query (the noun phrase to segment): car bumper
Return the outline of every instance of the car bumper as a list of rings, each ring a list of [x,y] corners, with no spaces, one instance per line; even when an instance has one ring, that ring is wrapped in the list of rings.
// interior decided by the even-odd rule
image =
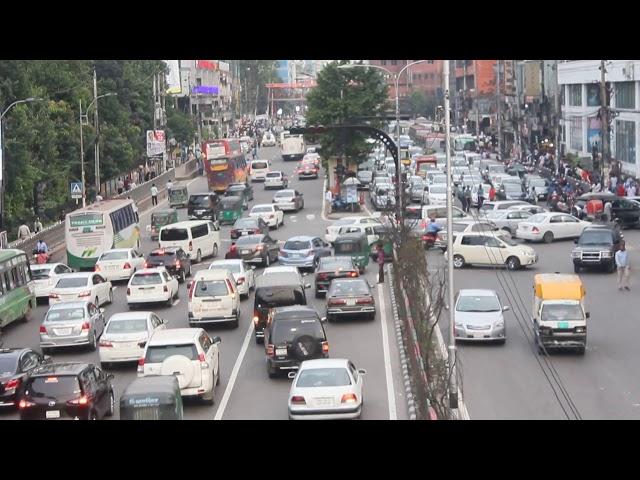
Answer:
[[[250,254],[244,255],[240,254],[238,258],[239,258],[248,263],[263,263],[264,261],[262,254]]]
[[[297,208],[296,204],[294,203],[279,202],[279,203],[274,204],[277,205],[281,210],[286,211],[295,211]]]
[[[521,265],[526,266],[532,265],[537,263],[538,261],[538,256],[537,254],[533,256],[524,256],[518,257],[519,261],[520,261]]]
[[[0,407],[13,407],[15,406],[16,394],[16,389],[13,389],[9,391],[6,391],[2,394],[0,396]]]
[[[305,173],[300,173],[298,174],[298,178],[303,179],[310,179],[308,178],[317,179],[318,177],[318,173],[310,172],[309,173],[303,172]]]
[[[314,266],[314,262],[315,258],[313,256],[309,257],[297,258],[286,257],[278,256],[278,261],[280,265],[286,266],[290,266],[303,267],[310,268]]]
[[[98,273],[107,280],[111,281],[118,280],[129,280],[135,269],[119,269],[114,270],[100,270]]]
[[[585,267],[609,266],[615,263],[614,257],[600,257],[586,258],[574,257],[572,259],[574,266]]]
[[[251,178],[252,182],[258,182],[256,181],[264,182],[265,180],[265,174],[256,174],[258,175],[253,175]]]
[[[167,302],[171,297],[171,292],[166,292],[166,295],[157,295],[142,297],[133,297],[127,296],[127,305],[136,304],[141,304],[156,303]]]
[[[66,347],[71,346],[90,345],[90,337],[88,333],[84,335],[63,337],[56,338],[48,336],[40,335],[40,346],[46,348]]]
[[[459,327],[455,327],[455,339],[459,340],[480,342],[493,341],[505,339],[505,334],[506,332],[504,326],[486,330],[473,330]]]
[[[109,348],[99,347],[99,356],[100,362],[105,363],[128,362],[138,361],[144,354],[144,348],[137,347],[133,348]]]
[[[293,420],[324,420],[347,419],[355,419],[361,417],[362,407],[363,406],[359,405],[356,407],[319,409],[315,408],[311,409],[293,409],[289,408],[289,418]]]
[[[204,214],[198,214],[190,213],[192,214],[188,214],[189,221],[190,220],[203,220],[201,219],[208,220],[213,220],[214,216],[214,215],[210,213]]]
[[[315,285],[316,292],[321,292],[326,293],[328,290],[330,285],[330,281],[319,281],[321,282],[316,282]]]
[[[283,188],[284,186],[284,182],[267,182],[266,179],[264,185],[265,189],[274,188]]]
[[[326,315],[337,316],[341,316],[358,315],[376,313],[376,310],[374,306],[352,306],[354,307],[346,306],[340,307],[333,307],[327,308]]]
[[[526,240],[537,241],[542,241],[543,235],[542,233],[533,233],[529,231],[524,231],[520,229],[518,229],[517,231],[516,229],[516,234],[517,238]]]
[[[556,334],[554,335],[539,335],[539,342],[547,348],[577,348],[586,347],[587,334]]]
[[[189,322],[195,324],[208,324],[228,322],[236,320],[237,316],[235,312],[231,312],[230,314],[212,315],[206,316],[195,316],[192,312],[188,312],[188,318]]]

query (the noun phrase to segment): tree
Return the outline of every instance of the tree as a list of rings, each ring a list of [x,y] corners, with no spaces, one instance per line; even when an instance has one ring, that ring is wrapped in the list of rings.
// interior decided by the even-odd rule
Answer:
[[[413,91],[410,96],[409,100],[412,116],[416,117],[418,116],[422,116],[426,114],[427,101],[424,92],[420,91]]]
[[[362,68],[338,69],[339,63],[333,62],[325,67],[317,76],[317,86],[308,93],[307,98],[308,111],[306,117],[308,125],[367,124],[376,128],[382,128],[383,120],[370,118],[382,114],[387,100],[388,85],[380,73],[374,69]],[[366,138],[363,133],[334,131],[321,135],[319,139],[322,144],[322,151],[325,158],[336,156],[346,157],[359,162],[363,161],[372,147],[365,142]]]
[[[167,120],[168,138],[175,138],[178,143],[185,144],[189,144],[192,142],[195,135],[195,127],[192,118],[187,114],[176,109],[167,107]]]
[[[271,60],[239,60],[238,64],[239,78],[242,90],[240,98],[241,113],[246,114],[259,114],[265,112],[268,106],[267,90],[265,84],[277,81],[277,61]]]

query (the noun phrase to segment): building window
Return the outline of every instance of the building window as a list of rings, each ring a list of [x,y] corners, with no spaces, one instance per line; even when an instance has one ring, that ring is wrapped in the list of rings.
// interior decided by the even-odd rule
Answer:
[[[631,109],[635,109],[635,82],[630,81],[628,82],[619,82],[615,83],[615,99],[617,108]]]
[[[380,63],[382,65],[386,65],[386,60],[381,60]]]
[[[582,106],[582,84],[572,84],[568,86],[569,90],[569,106]]]
[[[583,138],[582,117],[570,117],[570,149],[581,151],[582,149]]]
[[[587,84],[587,106],[601,106],[600,93],[600,84]]]
[[[616,127],[615,137],[616,141],[616,159],[620,161],[634,164],[636,163],[635,140],[635,121],[616,120]]]

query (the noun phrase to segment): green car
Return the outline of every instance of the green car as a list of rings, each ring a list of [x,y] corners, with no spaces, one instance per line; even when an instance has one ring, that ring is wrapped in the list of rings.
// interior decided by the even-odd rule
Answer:
[[[169,206],[173,208],[183,208],[187,207],[189,195],[188,191],[187,184],[183,182],[178,182],[173,185],[171,189],[168,193],[169,202]]]
[[[225,193],[225,197],[230,197],[241,198],[243,203],[243,209],[247,210],[249,205],[249,201],[253,200],[253,191],[252,187],[245,184],[239,183],[230,184]]]
[[[158,240],[159,230],[160,232],[161,227],[174,223],[178,223],[178,213],[176,209],[170,208],[168,209],[163,209],[154,211],[151,216],[151,220],[150,225],[146,228],[150,233],[151,240]]]
[[[370,256],[370,247],[367,240],[367,236],[363,233],[346,233],[338,236],[334,242],[334,250],[335,256],[350,256],[355,264],[359,269],[361,274],[364,272],[369,262]]]
[[[241,218],[244,205],[242,197],[226,196],[221,198],[218,206],[219,210],[219,214],[218,219],[220,224],[228,223],[233,225],[237,219]]]

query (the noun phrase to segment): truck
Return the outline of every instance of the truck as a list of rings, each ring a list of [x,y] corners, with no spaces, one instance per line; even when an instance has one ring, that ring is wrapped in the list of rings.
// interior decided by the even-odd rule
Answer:
[[[304,157],[305,153],[305,144],[303,136],[301,135],[284,134],[282,142],[282,157],[284,161],[293,160],[295,161],[300,160]]]
[[[551,349],[574,349],[580,356],[585,354],[587,340],[587,319],[591,317],[589,312],[585,311],[585,303],[586,291],[579,276],[571,274],[547,273],[534,275],[534,292],[532,318],[535,340],[539,355]]]

